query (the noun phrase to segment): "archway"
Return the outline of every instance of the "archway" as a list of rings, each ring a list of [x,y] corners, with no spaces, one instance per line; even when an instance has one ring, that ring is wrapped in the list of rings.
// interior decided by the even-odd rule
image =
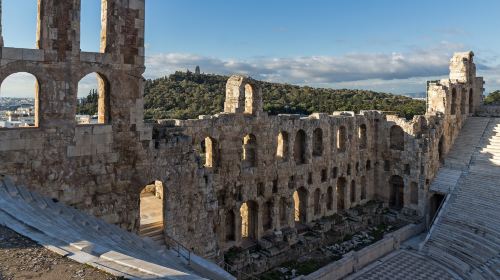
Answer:
[[[235,230],[236,232],[235,225],[235,218],[236,218],[233,210],[232,209],[227,211],[225,219],[225,228],[226,236],[225,234],[226,241],[234,241],[235,239]]]
[[[347,132],[345,126],[340,126],[337,132],[337,150],[340,152],[344,152],[346,149],[347,136]]]
[[[356,201],[356,184],[354,180],[351,181],[350,194],[350,199],[351,203],[355,203]]]
[[[288,133],[283,131],[281,131],[278,136],[277,155],[277,157],[283,160],[284,161],[288,160],[288,140]]]
[[[345,197],[346,187],[347,183],[345,178],[341,177],[337,180],[337,186],[336,190],[337,194],[337,210],[344,210],[345,208]]]
[[[333,187],[329,186],[327,190],[327,204],[326,202],[327,210],[331,211],[332,209],[333,211],[333,202],[334,198],[333,193]]]
[[[110,104],[110,85],[107,79],[103,75],[96,73],[92,73],[87,75],[78,82],[76,122],[79,124],[105,124],[110,123],[111,119]]]
[[[244,88],[245,92],[245,113],[248,114],[253,114],[254,112],[254,92],[253,87],[249,84],[245,84]]]
[[[268,201],[263,204],[262,215],[262,222],[263,230],[265,231],[270,230],[272,229],[273,221],[272,215],[273,203],[272,201]]]
[[[474,112],[474,102],[473,89],[470,89],[469,92],[469,114],[473,114]]]
[[[286,198],[282,197],[280,200],[280,226],[283,227],[287,225],[288,217],[288,204],[286,200]]]
[[[139,235],[149,237],[158,242],[164,242],[163,235],[165,225],[164,222],[164,215],[163,211],[164,207],[164,187],[162,181],[155,181],[142,188],[140,195],[140,226]]]
[[[9,75],[6,79],[2,81],[0,92],[0,97],[5,98],[3,102],[1,110],[4,111],[0,116],[0,128],[20,128],[35,127],[39,126],[39,84],[37,79],[34,75],[24,72],[21,72]]]
[[[389,205],[392,208],[399,210],[403,208],[404,206],[404,181],[402,177],[395,175],[391,177],[390,182],[391,187]]]
[[[394,150],[397,150],[404,151],[404,133],[403,129],[399,126],[397,125],[393,125],[390,129],[390,148]]]
[[[243,203],[240,209],[241,221],[241,234],[243,239],[249,239],[256,240],[258,236],[258,204],[254,201],[248,201]]]
[[[359,146],[361,149],[365,149],[367,146],[367,128],[365,124],[361,124],[359,127],[358,137],[359,141]]]
[[[5,47],[32,49],[37,45],[37,17],[38,8],[37,1],[0,1],[1,9],[2,13],[0,17],[1,23],[0,33],[3,37]]]
[[[201,143],[201,153],[202,159],[204,163],[204,166],[208,168],[214,168],[218,166],[218,146],[217,142],[214,138],[208,137],[206,137]]]
[[[307,221],[308,194],[307,190],[303,187],[302,187],[295,191],[293,195],[294,203],[294,210],[295,208],[294,218],[295,222],[306,223]]]
[[[306,158],[306,135],[304,131],[303,130],[299,130],[296,135],[294,145],[294,157],[296,164],[300,165],[301,164],[305,164],[307,159]]]
[[[245,167],[256,167],[257,165],[257,141],[255,136],[251,134],[244,136],[243,143],[243,155],[242,159],[244,163]]]
[[[466,114],[466,98],[467,92],[465,88],[462,88],[462,91],[460,95],[460,114],[462,115]]]
[[[317,216],[321,214],[321,203],[320,205],[321,192],[319,188],[315,190],[314,195],[314,215]]]
[[[313,156],[318,157],[322,156],[323,150],[323,133],[321,128],[316,128],[313,133]]]
[[[101,52],[101,34],[102,30],[101,21],[102,16],[101,13],[101,0],[85,0],[81,2],[80,17],[80,47],[82,51],[91,52]]]
[[[367,199],[367,193],[366,178],[367,177],[363,176],[361,178],[361,200],[363,200]]]

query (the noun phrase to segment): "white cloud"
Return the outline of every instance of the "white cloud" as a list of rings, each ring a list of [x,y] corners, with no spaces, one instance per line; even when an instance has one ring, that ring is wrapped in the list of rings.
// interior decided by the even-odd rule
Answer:
[[[260,80],[340,88],[340,87],[370,89],[398,93],[424,92],[426,81],[442,78],[448,75],[448,70],[449,61],[454,51],[462,51],[466,49],[461,45],[444,41],[439,44],[428,49],[414,48],[407,52],[379,53],[351,53],[339,56],[314,56],[274,58],[270,57],[260,57],[244,60],[228,59],[181,53],[171,53],[154,55],[147,58],[147,66],[146,77],[153,78],[166,75],[178,70],[193,69],[199,64],[203,72],[229,75],[234,74],[244,74]],[[500,67],[488,67],[478,60],[479,75],[484,75],[487,81],[487,88],[499,88]]]

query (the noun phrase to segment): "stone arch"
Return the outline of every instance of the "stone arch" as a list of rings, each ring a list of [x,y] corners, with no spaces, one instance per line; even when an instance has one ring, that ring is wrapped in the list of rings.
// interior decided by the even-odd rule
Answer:
[[[289,148],[289,137],[287,132],[283,131],[281,131],[278,135],[277,153],[277,157],[283,160],[283,161],[287,161],[288,160]]]
[[[450,111],[451,115],[455,115],[456,113],[456,108],[457,104],[456,106],[457,93],[456,88],[452,88],[451,101],[451,109]]]
[[[390,190],[390,194],[389,205],[391,208],[398,209],[398,210],[403,208],[404,204],[404,182],[403,178],[397,175],[395,175],[391,177],[389,182],[391,187]]]
[[[472,87],[469,91],[469,114],[473,114],[474,112],[474,93]]]
[[[296,191],[295,191],[293,195],[295,212],[294,213],[294,220],[297,222],[303,223],[307,223],[308,214],[307,216],[308,200],[309,194],[306,188],[305,187],[301,187]]]
[[[78,117],[76,119],[77,123],[81,124],[90,124],[94,123],[103,124],[107,124],[111,122],[111,97],[110,99],[111,91],[111,87],[107,78],[103,74],[96,72],[88,74],[80,80],[78,84],[77,104],[77,115],[87,115],[91,117],[88,123],[85,120]],[[92,120],[95,119],[95,122]]]
[[[164,219],[164,210],[165,192],[163,183],[159,180],[152,182],[141,189],[139,203],[139,235],[149,237],[155,239],[160,237],[163,238],[163,233],[166,226]]]
[[[269,200],[262,205],[262,223],[263,229],[264,231],[271,230],[273,226],[273,215],[272,217],[273,202],[270,200]]]
[[[346,180],[344,177],[340,177],[337,181],[336,194],[337,192],[337,210],[341,210],[345,209],[345,197],[347,181]]]
[[[444,146],[445,142],[444,133],[440,138],[438,145],[438,157],[440,162],[443,163],[444,161]]]
[[[363,176],[361,178],[361,198],[359,199],[363,200],[367,199],[367,193],[366,178],[367,177]]]
[[[306,154],[307,148],[307,140],[306,133],[301,128],[296,134],[295,140],[294,143],[294,155],[295,163],[299,165],[307,163],[307,158]]]
[[[248,77],[235,75],[229,78],[226,85],[226,96],[224,106],[224,112],[231,113],[241,113],[257,115],[262,111],[262,92],[261,88],[256,81]]]
[[[321,192],[319,188],[317,188],[314,193],[314,215],[317,216],[321,214],[321,205],[320,200],[321,196]]]
[[[0,97],[19,97],[19,90],[26,91],[26,93],[31,91],[33,95],[27,96],[34,99],[34,104],[27,104],[7,113],[8,119],[4,121],[0,121],[0,128],[16,128],[39,127],[40,84],[38,78],[33,74],[26,72],[18,72],[10,74],[4,79],[1,81],[0,90]]]
[[[343,152],[346,150],[347,136],[347,130],[345,126],[340,126],[337,132],[337,149],[339,152]]]
[[[247,239],[258,240],[258,203],[254,201],[245,201],[240,208],[241,222],[241,234],[242,238]]]
[[[313,156],[318,157],[322,156],[323,152],[323,132],[321,128],[316,128],[313,133]]]
[[[365,149],[367,146],[367,129],[366,124],[362,124],[359,126],[358,133],[359,146],[361,149]]]
[[[466,115],[466,102],[467,92],[465,88],[462,88],[462,91],[460,95],[460,114],[464,115],[465,113]]]
[[[327,210],[331,211],[332,209],[333,211],[333,202],[334,198],[333,191],[333,187],[329,186],[327,190],[327,200],[326,202]]]
[[[287,201],[285,197],[281,197],[280,202],[280,226],[283,227],[287,225],[288,217],[288,205]]]
[[[253,134],[249,134],[244,137],[243,142],[243,149],[242,160],[244,164],[244,167],[256,167],[257,165],[257,142],[256,138]]]
[[[234,212],[235,211],[231,209],[226,212],[225,223],[225,240],[228,241],[235,241],[236,237],[236,216]]]
[[[390,129],[390,149],[404,151],[404,145],[405,147],[404,139],[405,139],[403,130],[400,126],[396,125],[393,125]]]
[[[356,194],[357,196],[356,189],[356,185],[355,180],[353,180],[351,181],[350,190],[350,201],[351,203],[355,203],[356,201]]]
[[[210,137],[206,137],[203,141],[203,149],[205,153],[205,159],[204,166],[208,168],[214,168],[218,166],[219,162],[219,153],[218,144],[216,140],[214,138]]]

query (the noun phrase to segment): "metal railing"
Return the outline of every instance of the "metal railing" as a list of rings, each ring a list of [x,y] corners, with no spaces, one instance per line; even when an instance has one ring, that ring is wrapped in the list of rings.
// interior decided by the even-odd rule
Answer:
[[[165,238],[167,246],[167,247],[176,252],[178,257],[182,257],[188,261],[188,265],[192,264],[191,263],[191,250],[183,245],[181,243],[165,234]]]
[[[245,273],[241,271],[242,270],[238,268],[232,265],[231,265],[224,261],[221,261],[218,265],[228,272],[232,274],[239,280],[249,280],[247,279],[254,280],[258,280],[260,279],[256,277]],[[233,274],[235,273],[236,275]]]

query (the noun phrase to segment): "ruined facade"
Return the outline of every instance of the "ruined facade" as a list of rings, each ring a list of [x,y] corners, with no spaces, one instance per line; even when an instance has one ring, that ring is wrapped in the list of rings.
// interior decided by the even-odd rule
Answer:
[[[453,142],[466,118],[474,113],[482,102],[483,80],[476,76],[472,53],[458,53],[451,59],[450,79],[428,83],[427,115],[414,117],[411,121],[377,111],[318,113],[309,116],[291,115],[270,116],[263,111],[261,90],[258,82],[247,77],[232,76],[227,84],[224,112],[214,116],[201,116],[196,120],[161,120],[154,124],[145,124],[143,120],[144,24],[144,0],[103,0],[101,53],[82,53],[79,46],[80,0],[69,1],[39,0],[39,17],[36,49],[1,48],[0,82],[15,72],[29,72],[38,79],[38,92],[36,98],[37,128],[0,129],[0,174],[9,175],[18,183],[132,231],[138,231],[140,194],[143,187],[154,181],[163,182],[164,217],[165,235],[179,241],[203,256],[219,259],[224,251],[249,239],[257,241],[267,234],[278,231],[294,233],[297,224],[305,224],[375,199],[384,201],[391,207],[419,215],[429,222],[431,209],[429,186],[444,156]],[[99,125],[76,125],[77,82],[86,75],[94,72],[100,76],[99,101]]]

